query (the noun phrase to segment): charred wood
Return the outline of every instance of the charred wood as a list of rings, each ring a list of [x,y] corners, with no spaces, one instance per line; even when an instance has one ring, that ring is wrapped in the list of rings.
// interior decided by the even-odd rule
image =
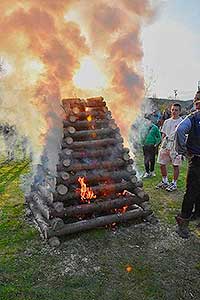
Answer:
[[[73,223],[69,224],[65,224],[60,230],[49,230],[48,235],[48,237],[56,236],[60,236],[77,232],[88,230],[93,228],[100,227],[110,224],[114,223],[125,222],[132,219],[136,219],[145,215],[145,213],[142,208],[136,208],[138,209],[131,210],[124,213],[120,213],[99,217],[98,217],[94,219],[80,221]]]
[[[69,217],[94,213],[105,212],[103,211],[108,211],[115,208],[115,209],[124,207],[125,206],[129,206],[133,204],[137,204],[137,205],[142,203],[142,199],[141,199],[135,195],[130,196],[129,194],[127,197],[122,197],[115,199],[99,202],[101,201],[88,204],[83,204],[75,206],[72,206],[61,209],[61,206],[57,207],[60,209],[51,209],[50,212],[50,216],[53,217],[58,217],[62,218],[65,217]]]

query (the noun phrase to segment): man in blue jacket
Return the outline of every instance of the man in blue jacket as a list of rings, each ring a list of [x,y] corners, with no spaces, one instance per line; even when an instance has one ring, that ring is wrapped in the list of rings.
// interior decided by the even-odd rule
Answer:
[[[177,128],[175,136],[176,145],[176,149],[179,154],[185,155],[188,159],[188,169],[186,181],[186,190],[183,201],[182,206],[181,213],[176,216],[176,221],[178,225],[176,232],[183,238],[189,238],[189,229],[188,227],[194,205],[199,207],[200,203],[200,90],[195,94],[194,103],[196,111],[188,116],[181,122]]]

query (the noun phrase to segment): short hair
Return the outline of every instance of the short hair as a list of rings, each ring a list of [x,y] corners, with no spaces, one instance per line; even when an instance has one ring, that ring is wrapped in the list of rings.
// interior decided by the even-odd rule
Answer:
[[[179,108],[179,110],[180,112],[182,108],[180,104],[179,103],[175,103],[171,105],[171,107],[174,106]]]

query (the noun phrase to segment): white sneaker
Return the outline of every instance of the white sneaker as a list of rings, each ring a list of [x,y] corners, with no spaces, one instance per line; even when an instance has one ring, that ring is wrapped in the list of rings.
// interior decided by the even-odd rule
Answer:
[[[174,183],[170,183],[170,184],[166,189],[166,191],[171,192],[175,191],[176,189],[177,191],[177,187]]]
[[[151,173],[150,171],[150,176],[153,177],[157,176],[156,175],[154,171],[152,171]]]
[[[159,188],[163,189],[166,189],[169,185],[169,183],[164,183],[162,180],[161,182],[157,184],[156,189],[161,189]]]
[[[150,177],[150,173],[145,172],[143,176],[143,178],[149,178]]]

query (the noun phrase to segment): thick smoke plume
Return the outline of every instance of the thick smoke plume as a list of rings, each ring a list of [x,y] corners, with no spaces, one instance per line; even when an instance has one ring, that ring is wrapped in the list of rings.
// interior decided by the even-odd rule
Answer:
[[[61,0],[57,1],[49,0],[0,0],[0,24],[1,28],[0,35],[1,48],[0,55],[5,63],[6,72],[0,75],[1,110],[0,121],[14,123],[22,133],[28,135],[33,145],[34,153],[42,153],[44,145],[48,145],[51,153],[53,152],[53,144],[57,145],[61,132],[61,120],[63,112],[60,105],[60,99],[75,96],[82,97],[103,95],[121,129],[122,135],[126,138],[131,123],[144,95],[144,81],[139,66],[143,55],[140,38],[140,30],[144,23],[149,21],[153,15],[153,10],[148,0],[122,0],[114,1],[100,0],[96,1],[80,0]],[[97,64],[106,78],[106,86],[100,90],[82,90],[75,84],[73,79],[81,64],[81,60],[87,56],[91,57]],[[52,161],[57,160],[55,155]]]

